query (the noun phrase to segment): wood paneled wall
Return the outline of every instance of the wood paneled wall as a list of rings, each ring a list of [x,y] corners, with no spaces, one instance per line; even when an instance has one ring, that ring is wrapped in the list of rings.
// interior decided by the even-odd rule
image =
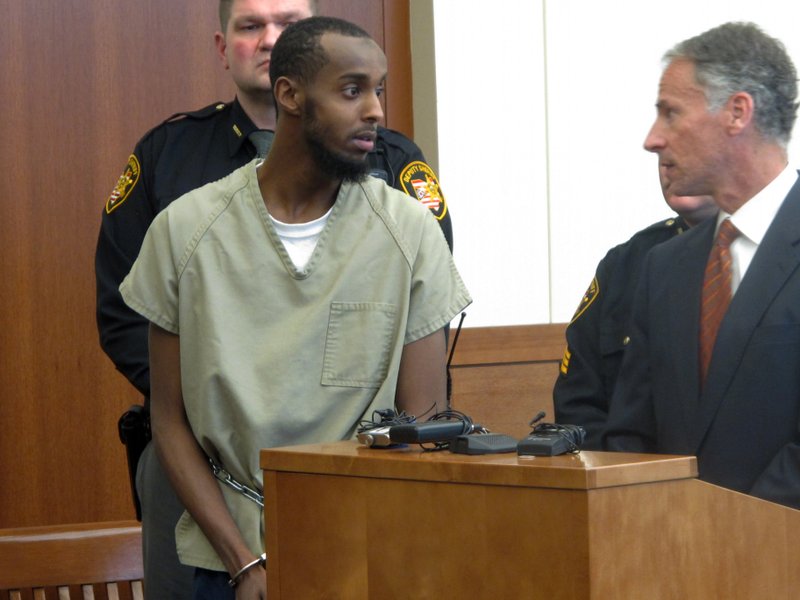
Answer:
[[[545,421],[554,423],[552,392],[565,346],[565,323],[534,325],[472,328],[462,330],[456,346],[451,367],[452,385],[452,408],[462,412],[493,432],[507,434],[519,439],[525,437],[531,430],[529,423],[540,410],[547,411]]]
[[[115,431],[120,412],[141,399],[100,350],[95,322],[93,257],[102,208],[138,138],[170,114],[233,98],[233,88],[214,53],[213,33],[217,28],[217,1],[175,0],[27,2],[0,0],[0,78],[3,100],[0,110],[1,219],[0,229],[0,527],[11,527],[125,519],[133,517],[123,449]],[[388,125],[412,136],[408,20],[408,0],[320,0],[320,12],[344,17],[363,25],[387,50],[391,73],[386,102]]]

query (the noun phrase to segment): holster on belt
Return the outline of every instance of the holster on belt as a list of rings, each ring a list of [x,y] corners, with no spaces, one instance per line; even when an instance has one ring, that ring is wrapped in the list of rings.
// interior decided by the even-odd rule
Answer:
[[[137,520],[141,521],[141,505],[136,490],[135,482],[138,463],[145,447],[151,438],[149,412],[144,405],[132,405],[120,418],[118,422],[118,431],[121,442],[125,445],[132,496]]]

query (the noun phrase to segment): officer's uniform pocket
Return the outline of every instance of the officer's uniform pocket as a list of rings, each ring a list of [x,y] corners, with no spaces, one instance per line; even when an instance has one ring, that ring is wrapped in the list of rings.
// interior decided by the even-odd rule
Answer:
[[[629,342],[629,338],[625,334],[622,328],[618,327],[611,329],[601,330],[599,338],[599,350],[601,357],[605,358],[620,353],[624,351]]]
[[[391,304],[363,302],[332,302],[326,340],[321,385],[377,388],[382,384],[387,374],[391,350],[395,337],[397,307]]]

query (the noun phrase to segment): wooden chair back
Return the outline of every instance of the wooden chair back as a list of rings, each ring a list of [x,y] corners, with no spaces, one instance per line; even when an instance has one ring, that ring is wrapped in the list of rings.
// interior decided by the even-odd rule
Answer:
[[[142,560],[141,527],[136,521],[109,522],[24,528],[0,529],[0,600],[87,600],[93,598],[97,600],[139,600],[143,598],[142,585],[143,569]]]

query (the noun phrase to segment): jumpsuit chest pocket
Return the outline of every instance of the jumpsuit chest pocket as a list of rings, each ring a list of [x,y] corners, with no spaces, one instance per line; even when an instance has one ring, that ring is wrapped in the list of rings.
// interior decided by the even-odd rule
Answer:
[[[370,388],[379,388],[387,376],[392,349],[397,335],[397,306],[386,303],[358,302],[332,302],[325,345],[321,385]]]

